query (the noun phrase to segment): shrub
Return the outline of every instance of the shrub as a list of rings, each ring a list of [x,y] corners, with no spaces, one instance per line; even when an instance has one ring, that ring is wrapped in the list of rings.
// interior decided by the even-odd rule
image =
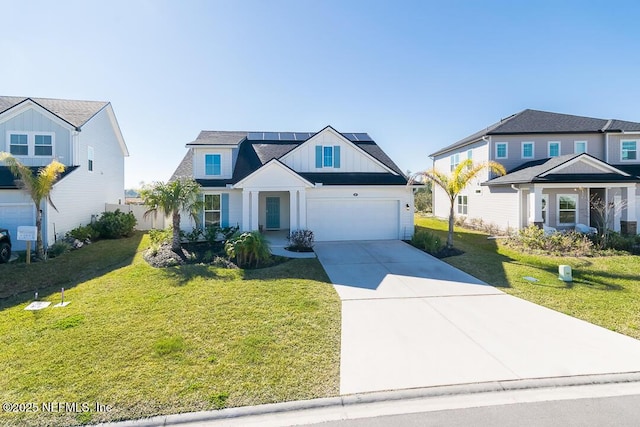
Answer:
[[[149,235],[151,243],[158,246],[164,243],[170,243],[172,238],[172,230],[170,227],[165,229],[152,229],[149,231]]]
[[[204,234],[202,229],[195,227],[197,228],[193,228],[191,232],[186,232],[185,231],[184,236],[189,242],[193,243],[197,242],[200,238]]]
[[[554,233],[546,236],[544,230],[533,225],[522,230],[516,235],[511,237],[506,240],[507,245],[523,251],[527,251],[552,255],[583,256],[592,255],[594,250],[594,245],[588,236],[572,231],[560,233]]]
[[[63,254],[70,251],[72,247],[70,244],[64,241],[58,241],[51,245],[48,249],[47,253],[48,257],[53,258],[54,258]]]
[[[212,225],[205,227],[204,235],[207,241],[211,244],[213,244],[228,240],[230,238],[238,231],[239,227],[230,227],[210,226]]]
[[[99,234],[92,225],[88,225],[84,226],[81,225],[73,229],[66,233],[66,237],[76,239],[83,242],[90,240],[95,240],[99,238]]]
[[[137,222],[132,212],[124,213],[118,209],[114,212],[104,212],[98,220],[92,225],[99,233],[101,237],[109,239],[116,239],[129,236],[133,233],[134,228]]]
[[[433,255],[437,254],[443,247],[442,242],[439,237],[432,233],[428,231],[424,230],[418,230],[413,236],[411,242],[412,245]]]
[[[309,230],[293,230],[287,238],[290,244],[288,248],[289,250],[304,252],[302,251],[311,252],[314,244],[314,235],[313,231]]]
[[[257,231],[251,231],[253,232],[235,233],[225,244],[225,251],[230,258],[236,258],[236,264],[240,267],[251,266],[252,264],[256,267],[262,262],[266,262],[270,257],[270,252],[269,245],[264,236]]]

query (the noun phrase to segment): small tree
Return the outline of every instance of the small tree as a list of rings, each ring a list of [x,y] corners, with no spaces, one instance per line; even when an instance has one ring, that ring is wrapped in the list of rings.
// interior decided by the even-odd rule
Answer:
[[[617,204],[611,201],[607,203],[595,193],[590,198],[590,208],[595,214],[594,220],[601,234],[598,240],[600,249],[608,247],[610,241],[611,229],[614,225],[615,217],[619,215],[625,208],[627,205],[627,200],[622,200]]]
[[[420,177],[431,181],[444,190],[448,197],[450,202],[448,234],[446,245],[448,249],[453,247],[454,222],[455,218],[454,208],[457,195],[474,179],[484,170],[488,169],[497,174],[504,175],[506,172],[502,165],[494,161],[484,162],[475,165],[471,159],[466,159],[459,163],[451,174],[444,173],[433,168],[429,170],[418,173],[414,175],[414,179]]]
[[[180,228],[181,212],[188,212],[198,225],[199,223],[199,214],[202,208],[203,203],[199,185],[193,178],[179,178],[167,183],[157,182],[141,190],[140,195],[148,209],[145,213],[145,217],[151,214],[156,215],[160,211],[167,215],[172,217],[173,230],[171,247],[173,251],[179,251],[181,247],[180,238]]]
[[[29,167],[23,164],[8,153],[2,152],[0,155],[0,161],[5,163],[16,178],[16,185],[29,194],[36,208],[36,226],[37,230],[36,245],[36,254],[39,259],[45,258],[42,234],[42,215],[41,204],[44,199],[57,211],[57,209],[52,200],[50,194],[60,174],[64,172],[65,166],[56,160],[52,160],[50,164],[46,166],[38,168],[36,173]]]

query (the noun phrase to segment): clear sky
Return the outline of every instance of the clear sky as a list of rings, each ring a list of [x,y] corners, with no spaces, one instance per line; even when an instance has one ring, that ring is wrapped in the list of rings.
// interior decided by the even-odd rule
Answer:
[[[430,153],[518,111],[528,108],[595,117],[640,121],[640,2],[579,0],[532,1],[274,0],[183,1],[129,0],[36,1],[0,0],[2,31],[0,38],[0,94],[6,95],[111,101],[131,155],[126,161],[126,188],[136,188],[141,181],[167,180],[186,152],[185,144],[195,139],[200,130],[318,131],[329,124],[341,132],[368,132],[405,172],[431,167]]]

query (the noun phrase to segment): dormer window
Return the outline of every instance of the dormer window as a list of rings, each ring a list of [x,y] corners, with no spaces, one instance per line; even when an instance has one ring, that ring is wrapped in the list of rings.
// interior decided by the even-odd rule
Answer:
[[[208,175],[218,176],[221,175],[221,154],[205,154],[205,174]]]
[[[340,168],[340,146],[322,146],[318,145],[316,148],[316,168]]]
[[[35,135],[35,156],[52,156],[52,139],[51,135]]]
[[[16,156],[28,156],[28,136],[25,134],[10,134],[10,154]]]
[[[40,156],[53,157],[53,152],[54,138],[53,133],[29,132],[19,132],[15,133],[9,133],[8,139],[9,141],[9,153],[15,156]]]

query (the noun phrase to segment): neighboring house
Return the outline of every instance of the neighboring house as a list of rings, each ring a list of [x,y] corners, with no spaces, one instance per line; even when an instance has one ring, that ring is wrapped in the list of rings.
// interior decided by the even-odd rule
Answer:
[[[54,159],[64,164],[67,168],[53,188],[51,198],[58,212],[45,202],[40,206],[43,211],[43,238],[45,247],[74,227],[88,224],[94,216],[104,212],[106,203],[121,203],[124,199],[124,159],[128,152],[111,105],[107,102],[83,101],[0,96],[0,151],[8,152],[21,162],[36,171],[38,167],[47,165]],[[14,249],[23,250],[26,243],[15,240],[16,228],[21,225],[35,225],[35,208],[29,196],[16,186],[14,177],[6,166],[0,164],[0,227],[8,228],[14,238]]]
[[[313,231],[317,241],[362,239],[403,239],[412,237],[414,227],[413,216],[413,195],[405,176],[397,166],[366,133],[340,133],[329,126],[316,133],[270,132],[238,132],[202,131],[196,140],[187,144],[188,152],[171,179],[179,177],[194,177],[201,187],[204,199],[202,218],[204,225],[239,226],[241,230],[285,230],[308,229]],[[194,226],[183,214],[183,225],[187,230]]]
[[[593,196],[615,205],[618,214],[609,227],[624,233],[637,234],[637,216],[640,209],[640,158],[637,153],[640,148],[640,123],[575,116],[527,109],[509,117],[430,155],[436,169],[444,171],[453,169],[463,159],[469,158],[478,162],[491,160],[501,163],[508,173],[501,177],[490,176],[488,171],[482,179],[469,186],[457,197],[455,211],[458,216],[480,219],[485,223],[494,224],[503,229],[525,227],[532,224],[563,229],[573,228],[577,223],[597,227],[600,220],[591,208],[590,200]],[[434,214],[440,217],[448,217],[449,200],[437,186],[434,192]]]

